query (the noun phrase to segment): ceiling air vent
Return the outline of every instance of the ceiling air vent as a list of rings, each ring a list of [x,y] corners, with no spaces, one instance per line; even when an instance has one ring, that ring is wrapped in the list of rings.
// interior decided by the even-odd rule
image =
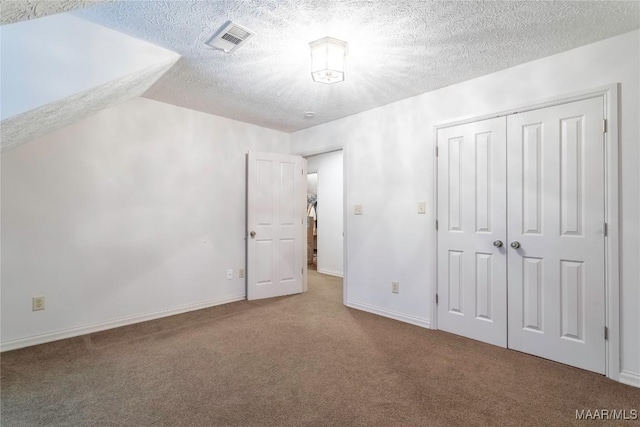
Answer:
[[[206,44],[216,49],[222,50],[226,53],[232,53],[256,33],[248,29],[231,21],[229,21],[209,39]]]

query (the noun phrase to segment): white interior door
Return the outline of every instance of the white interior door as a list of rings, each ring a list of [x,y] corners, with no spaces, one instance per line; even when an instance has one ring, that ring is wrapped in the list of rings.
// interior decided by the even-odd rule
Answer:
[[[478,122],[440,129],[437,136],[439,152],[438,163],[438,327],[443,330],[600,373],[605,373],[605,155],[603,131],[604,100],[600,97]],[[505,244],[500,247],[492,246],[499,241]]]
[[[507,342],[506,248],[503,243],[506,239],[506,117],[493,119],[442,129],[438,131],[438,310],[438,328],[449,332],[505,347]]]
[[[508,340],[510,348],[600,373],[605,373],[605,258],[604,221],[605,215],[603,121],[603,98],[587,100],[508,116],[508,233],[510,245],[508,249]]]
[[[306,254],[305,250],[306,240],[306,160],[297,156],[268,153],[248,152],[247,204],[247,298],[251,300],[285,295],[303,292],[306,288]]]

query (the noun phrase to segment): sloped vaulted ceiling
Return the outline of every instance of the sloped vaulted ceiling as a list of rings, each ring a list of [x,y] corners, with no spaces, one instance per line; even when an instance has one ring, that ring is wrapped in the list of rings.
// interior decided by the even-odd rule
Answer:
[[[2,88],[0,134],[2,151],[10,149],[30,140],[93,114],[100,110],[141,95],[176,62],[179,56],[173,52],[98,25],[68,14],[60,14],[1,26],[2,38],[1,84]]]
[[[176,62],[168,61],[163,63],[133,72],[82,92],[76,93],[17,115],[7,118],[1,122],[0,136],[2,151],[8,150],[36,138],[90,116],[101,110],[140,96],[161,76]]]

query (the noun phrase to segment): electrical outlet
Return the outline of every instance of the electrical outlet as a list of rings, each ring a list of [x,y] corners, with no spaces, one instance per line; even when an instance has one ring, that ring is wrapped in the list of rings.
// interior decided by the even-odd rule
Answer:
[[[37,297],[32,297],[32,311],[37,311],[44,310],[45,308],[45,297],[43,296],[35,296]]]
[[[363,214],[363,210],[362,205],[358,204],[356,205],[354,205],[354,214],[357,215],[361,215]]]
[[[227,273],[226,275],[228,280],[232,279],[233,277],[233,269],[227,269]]]
[[[242,268],[241,267],[238,271],[238,278],[245,278],[245,270]]]
[[[399,282],[392,282],[392,293],[398,294],[399,292]]]

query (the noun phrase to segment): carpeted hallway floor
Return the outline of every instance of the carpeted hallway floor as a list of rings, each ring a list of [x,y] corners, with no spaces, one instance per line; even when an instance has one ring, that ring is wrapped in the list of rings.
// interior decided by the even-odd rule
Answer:
[[[428,330],[344,307],[342,303],[342,280],[309,270],[309,293],[256,302],[244,301],[90,335],[9,352],[1,355],[1,426],[15,426],[460,426],[617,425],[614,421],[576,421],[576,410],[615,409],[640,410],[640,389],[613,382],[603,376],[438,331]],[[618,422],[625,426],[640,425],[637,420]]]

